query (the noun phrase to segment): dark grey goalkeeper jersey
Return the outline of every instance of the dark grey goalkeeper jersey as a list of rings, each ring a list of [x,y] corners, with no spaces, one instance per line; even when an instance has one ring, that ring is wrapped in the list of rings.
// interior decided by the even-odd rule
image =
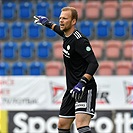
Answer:
[[[93,52],[90,44],[88,39],[84,36],[77,30],[74,31],[69,37],[65,37],[64,32],[60,30],[59,26],[56,25],[54,28],[54,31],[59,34],[59,35],[63,37],[63,53],[64,63],[66,67],[66,73],[67,89],[70,90],[76,85],[82,76],[86,73],[87,73],[93,76],[98,67],[98,63]],[[88,85],[92,83],[92,82],[96,82],[95,81],[93,77],[88,84]]]

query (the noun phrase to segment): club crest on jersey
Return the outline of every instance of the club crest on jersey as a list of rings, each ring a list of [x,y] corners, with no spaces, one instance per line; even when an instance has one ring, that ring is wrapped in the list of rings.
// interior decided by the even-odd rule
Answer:
[[[86,48],[86,52],[87,50],[88,52],[92,50],[91,49],[88,45]]]
[[[67,50],[70,50],[70,45],[68,45],[67,48]]]

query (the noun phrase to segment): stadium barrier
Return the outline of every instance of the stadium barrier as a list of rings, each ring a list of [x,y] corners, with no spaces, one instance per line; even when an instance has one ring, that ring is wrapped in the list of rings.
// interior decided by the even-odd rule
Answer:
[[[0,121],[4,126],[0,125],[0,133],[16,133],[57,133],[57,129],[58,115],[59,110],[63,94],[66,89],[65,80],[65,76],[57,77],[35,76],[4,76],[0,78]],[[96,111],[96,115],[92,120],[90,124],[93,132],[98,133],[133,133],[133,111],[132,113],[133,107],[133,83],[132,76],[95,76],[96,80],[98,84],[97,102]],[[74,123],[71,129],[73,133],[77,133],[76,128]]]

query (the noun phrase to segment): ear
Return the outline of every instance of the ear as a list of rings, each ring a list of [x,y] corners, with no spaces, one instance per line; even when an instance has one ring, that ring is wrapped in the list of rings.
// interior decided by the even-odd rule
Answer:
[[[77,24],[76,23],[76,19],[73,19],[72,22],[73,25]]]

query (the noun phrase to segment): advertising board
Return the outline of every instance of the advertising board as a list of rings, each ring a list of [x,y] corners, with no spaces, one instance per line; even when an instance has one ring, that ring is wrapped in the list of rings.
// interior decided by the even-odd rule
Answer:
[[[52,111],[44,110],[42,111],[9,111],[9,121],[10,119],[9,128],[9,133],[58,133],[57,127],[58,119],[58,110]],[[133,117],[131,116],[132,112],[132,110],[118,110],[116,111],[97,111],[95,116],[92,120],[90,124],[90,126],[92,130],[92,132],[97,133],[132,133],[133,131],[132,124],[133,126]],[[71,129],[71,132],[74,133],[78,133],[76,128],[75,123],[74,123]]]

